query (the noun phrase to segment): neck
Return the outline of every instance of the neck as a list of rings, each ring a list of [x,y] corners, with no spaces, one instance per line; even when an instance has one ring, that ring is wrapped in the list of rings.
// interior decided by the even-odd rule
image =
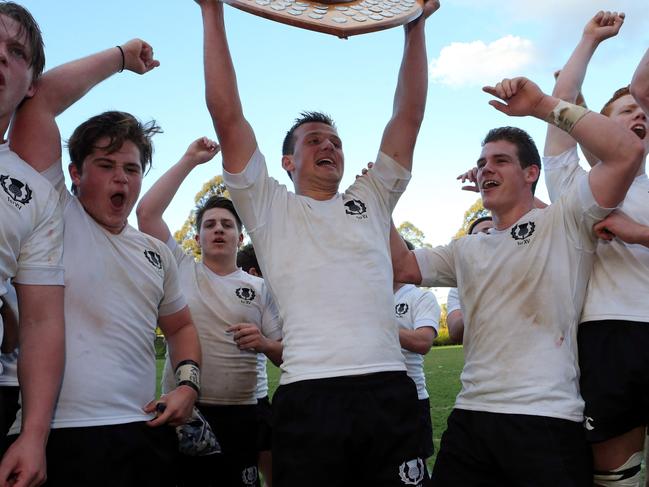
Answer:
[[[295,192],[297,195],[304,196],[320,201],[324,201],[332,199],[338,192],[338,184],[334,185],[302,185],[297,183],[294,183]]]
[[[203,264],[207,267],[213,272],[218,275],[223,276],[233,273],[237,270],[236,261],[236,254],[235,256],[226,258],[210,258],[206,256],[203,256]]]
[[[503,230],[511,226],[523,216],[534,208],[534,203],[533,199],[527,200],[505,210],[491,209],[494,225],[497,230]]]

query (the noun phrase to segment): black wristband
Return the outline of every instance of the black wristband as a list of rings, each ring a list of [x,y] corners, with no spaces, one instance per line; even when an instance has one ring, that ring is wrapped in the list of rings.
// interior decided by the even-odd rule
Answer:
[[[124,71],[125,67],[125,55],[123,49],[120,45],[115,46],[118,48],[121,54],[122,63],[121,68],[118,72],[120,73]]]

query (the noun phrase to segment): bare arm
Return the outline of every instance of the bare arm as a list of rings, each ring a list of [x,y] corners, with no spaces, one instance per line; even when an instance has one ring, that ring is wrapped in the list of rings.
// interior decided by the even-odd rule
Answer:
[[[399,339],[402,348],[418,354],[425,355],[431,348],[436,335],[435,328],[428,326],[415,329],[416,330],[399,329]]]
[[[18,330],[18,319],[13,309],[4,297],[0,297],[0,301],[2,301],[2,307],[0,307],[0,316],[2,320],[3,334],[2,343],[0,349],[1,352],[7,354],[12,353],[17,348],[19,343]]]
[[[609,241],[616,237],[624,242],[631,244],[638,244],[649,248],[649,227],[635,221],[620,210],[615,210],[603,220],[597,223],[593,228],[597,236],[602,239]]]
[[[596,201],[600,206],[611,208],[616,206],[622,201],[640,166],[644,157],[644,147],[641,140],[631,131],[601,114],[589,112],[573,125],[570,134],[575,140],[593,154],[600,162],[593,167],[589,174],[589,184]],[[560,104],[558,99],[544,94],[534,83],[525,78],[504,79],[494,87],[484,87],[485,91],[507,102],[507,104],[494,100],[489,102],[493,107],[510,116],[533,116],[542,120],[549,120],[552,112]]]
[[[82,97],[93,87],[121,69],[122,65],[122,56],[117,46],[63,65],[46,72],[38,82],[36,94],[31,98],[26,99],[17,112],[10,131],[10,146],[16,153],[41,173],[61,158],[61,146],[60,135],[55,118]],[[124,57],[124,68],[139,74],[146,73],[160,64],[154,59],[151,46],[137,38],[123,45]],[[37,144],[32,142],[38,140]]]
[[[411,170],[415,144],[424,115],[428,84],[428,64],[425,39],[425,20],[440,7],[439,0],[427,0],[424,5],[424,11],[420,17],[405,26],[405,45],[394,100],[392,117],[384,130],[380,150],[392,158],[406,169]]]
[[[581,38],[572,54],[558,76],[553,92],[553,96],[571,103],[575,103],[580,93],[589,62],[600,43],[609,38],[617,35],[623,23],[625,18],[623,13],[599,11],[586,25]],[[552,125],[548,125],[544,152],[546,156],[558,155],[575,146],[577,142],[567,133]]]
[[[201,360],[201,350],[197,332],[194,326],[188,306],[176,312],[159,318],[158,325],[163,332],[167,342],[172,369],[176,369],[177,365],[184,360],[192,360],[200,366]],[[157,403],[164,403],[166,407],[156,418],[148,423],[152,427],[168,424],[175,426],[184,423],[190,414],[198,395],[194,389],[186,385],[180,385],[170,392],[161,397],[159,401],[152,401],[144,407],[145,412],[155,412]]]
[[[215,130],[223,152],[223,168],[230,173],[240,173],[258,146],[252,128],[244,116],[238,90],[236,76],[227,41],[224,22],[223,5],[219,0],[196,0],[200,6],[203,20],[204,38],[204,70],[207,107],[212,118]]]
[[[49,433],[52,414],[62,379],[64,360],[64,339],[63,286],[16,285],[19,307],[19,331],[20,349],[18,368],[18,373],[21,391],[21,404],[23,415],[21,433],[2,459],[0,466],[0,482],[3,486],[9,477],[16,476],[20,485],[39,485],[45,478],[46,473],[45,458],[45,447]]]
[[[170,231],[163,219],[163,215],[183,181],[196,166],[209,161],[217,154],[220,148],[217,143],[205,137],[202,137],[192,142],[180,160],[159,178],[156,182],[142,198],[139,203],[136,211],[139,229],[144,232],[164,242],[169,239]]]
[[[648,49],[637,67],[632,79],[630,86],[630,91],[637,103],[639,104],[646,114],[649,114],[649,49]]]
[[[456,309],[447,315],[446,321],[449,332],[449,335],[453,343],[461,344],[463,342],[464,324],[463,317],[463,313],[460,309]]]
[[[393,269],[394,276],[393,278],[395,282],[408,283],[419,285],[423,279],[417,261],[413,252],[409,250],[395,226],[393,221],[391,221],[390,238],[390,246]]]

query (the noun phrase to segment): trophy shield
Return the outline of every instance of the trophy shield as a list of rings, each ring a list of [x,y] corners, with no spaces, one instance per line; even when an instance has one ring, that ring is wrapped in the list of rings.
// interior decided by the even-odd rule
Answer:
[[[423,0],[359,0],[351,1],[321,0],[317,1],[301,0],[222,0],[227,4],[251,14],[289,25],[301,28],[333,35],[341,38],[378,31],[405,24],[417,18],[422,12]]]

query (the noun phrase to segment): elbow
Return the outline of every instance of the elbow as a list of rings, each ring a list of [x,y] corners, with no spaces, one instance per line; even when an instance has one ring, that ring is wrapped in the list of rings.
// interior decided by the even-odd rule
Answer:
[[[649,108],[649,86],[644,86],[634,78],[629,86],[629,90],[635,101],[644,109]]]
[[[144,201],[140,201],[136,209],[136,214],[138,225],[140,228],[148,222],[151,218],[150,212],[148,210]]]

